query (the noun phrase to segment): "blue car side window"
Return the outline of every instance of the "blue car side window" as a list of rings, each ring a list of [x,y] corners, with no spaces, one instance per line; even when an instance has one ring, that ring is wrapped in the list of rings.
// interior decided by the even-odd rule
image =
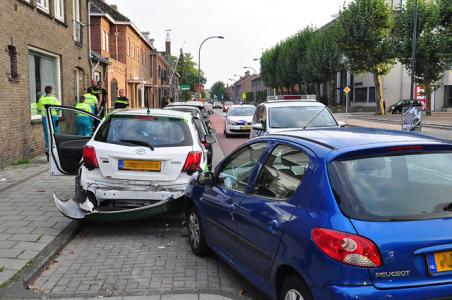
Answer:
[[[301,182],[309,166],[309,156],[298,150],[285,145],[278,145],[272,152],[265,163],[262,167],[257,178],[253,193],[257,195],[279,201],[282,201],[290,199]]]
[[[243,148],[233,155],[228,162],[221,167],[217,180],[217,184],[236,191],[245,192],[247,188],[249,180],[261,156],[264,153],[267,143],[254,143]]]

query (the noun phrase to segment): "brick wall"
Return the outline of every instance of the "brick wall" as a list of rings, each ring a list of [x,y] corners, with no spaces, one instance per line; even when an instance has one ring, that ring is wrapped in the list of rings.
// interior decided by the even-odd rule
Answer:
[[[73,105],[75,97],[75,88],[74,69],[77,68],[84,71],[86,82],[90,76],[90,69],[88,61],[88,45],[87,40],[88,36],[87,27],[83,29],[83,43],[81,47],[75,45],[73,35],[72,12],[72,6],[66,0],[65,13],[66,24],[58,22],[52,17],[54,1],[50,0],[50,15],[40,12],[34,5],[37,0],[32,0],[32,6],[20,0],[0,0],[0,19],[3,23],[0,27],[0,141],[0,167],[7,165],[10,161],[29,158],[44,152],[42,126],[39,120],[32,122],[31,118],[29,93],[28,55],[30,47],[46,51],[58,56],[60,60],[60,71],[61,99],[64,105]],[[10,60],[7,50],[9,45],[15,45],[17,52],[18,80],[13,81],[9,80]],[[81,22],[87,25],[87,0],[81,0]]]

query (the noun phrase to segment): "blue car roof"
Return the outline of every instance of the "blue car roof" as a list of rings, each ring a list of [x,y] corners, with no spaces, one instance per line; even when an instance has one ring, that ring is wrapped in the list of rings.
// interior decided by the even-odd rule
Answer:
[[[433,143],[446,144],[450,145],[450,143],[431,137],[420,134],[409,132],[398,131],[370,128],[333,128],[329,129],[296,130],[292,130],[281,132],[274,135],[279,135],[290,136],[296,138],[300,138],[333,150],[337,150],[350,147],[355,147],[380,144],[417,144]]]

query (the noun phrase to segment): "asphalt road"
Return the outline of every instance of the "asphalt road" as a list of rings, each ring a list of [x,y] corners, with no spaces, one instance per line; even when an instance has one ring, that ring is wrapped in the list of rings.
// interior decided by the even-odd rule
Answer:
[[[236,299],[267,299],[247,281],[214,254],[202,259],[192,254],[187,238],[187,232],[182,215],[163,217],[158,220],[145,220],[138,222],[116,223],[85,223],[74,238],[45,269],[29,287],[41,297],[100,297],[123,296],[147,296],[156,294],[181,293],[206,293],[222,295]],[[239,145],[247,141],[247,137],[224,138],[224,119],[221,114],[217,113],[210,117],[217,133],[218,144],[223,153],[217,154],[216,163]]]
[[[224,134],[224,130],[225,126],[224,117],[222,111],[218,109],[216,109],[214,114],[211,117],[211,122],[216,131],[217,139],[225,156],[232,152],[232,151],[245,142],[249,140],[248,136],[239,135],[226,138]]]

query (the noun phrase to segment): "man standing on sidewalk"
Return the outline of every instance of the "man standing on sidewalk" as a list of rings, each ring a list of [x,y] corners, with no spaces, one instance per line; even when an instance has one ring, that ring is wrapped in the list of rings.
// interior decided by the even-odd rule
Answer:
[[[78,135],[87,137],[91,136],[92,132],[92,127],[91,118],[89,115],[81,113],[77,113],[76,120],[77,133]],[[75,106],[76,109],[79,109],[85,111],[89,113],[93,113],[92,112],[90,105],[86,104],[84,95],[80,96],[80,100]]]
[[[121,109],[128,108],[129,106],[129,100],[126,96],[125,98],[125,93],[123,89],[120,89],[119,92],[119,96],[115,101],[114,109]]]
[[[61,105],[61,103],[52,93],[53,88],[50,86],[46,86],[44,90],[45,90],[45,95],[40,98],[38,102],[37,107],[41,114],[43,130],[44,132],[45,148],[47,159],[49,156],[49,138],[47,128],[46,107],[50,105]],[[54,129],[54,132],[58,132],[57,122],[58,118],[57,112],[54,110],[52,110],[52,116],[51,116]]]
[[[97,115],[98,111],[98,106],[97,108],[98,102],[98,98],[87,90],[87,92],[83,95],[85,98],[85,99],[84,103],[88,104],[91,108],[93,114]]]

